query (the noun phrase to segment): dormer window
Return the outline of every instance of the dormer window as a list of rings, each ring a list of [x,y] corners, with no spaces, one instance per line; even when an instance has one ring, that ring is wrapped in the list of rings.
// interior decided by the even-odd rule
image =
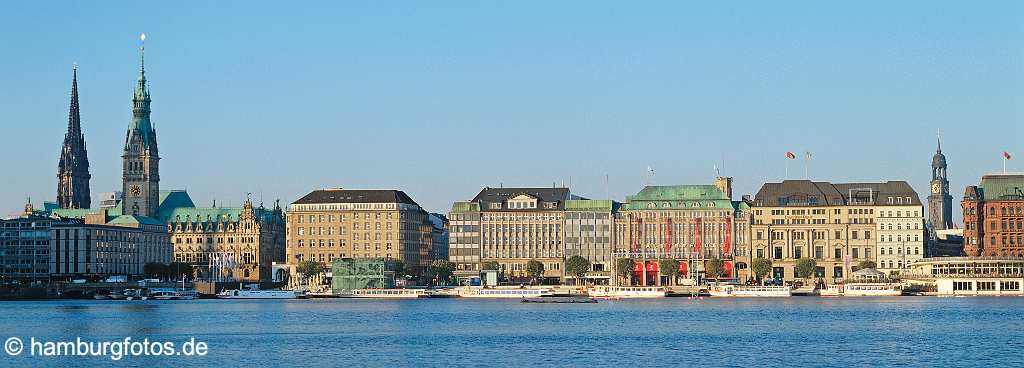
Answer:
[[[522,194],[509,199],[508,201],[508,209],[536,209],[538,200],[533,196]]]

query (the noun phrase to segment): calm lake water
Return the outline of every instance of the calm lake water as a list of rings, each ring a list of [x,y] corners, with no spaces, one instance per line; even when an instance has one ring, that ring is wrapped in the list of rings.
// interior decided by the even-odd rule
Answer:
[[[655,301],[609,301],[596,304],[521,304],[516,301],[436,299],[399,301],[350,300],[338,299],[281,301],[202,300],[192,301],[58,301],[0,302],[0,341],[16,336],[24,341],[24,353],[15,357],[0,353],[1,366],[91,366],[112,364],[109,357],[63,358],[28,356],[30,337],[42,341],[119,341],[127,337],[180,344],[193,338],[209,345],[205,357],[125,357],[114,364],[136,366],[360,366],[383,367],[426,366],[606,366],[629,367],[654,366],[856,366],[879,365],[943,366],[1024,366],[1024,318],[1024,297],[968,298],[904,297],[863,299],[833,299],[797,297],[774,300],[669,298]]]

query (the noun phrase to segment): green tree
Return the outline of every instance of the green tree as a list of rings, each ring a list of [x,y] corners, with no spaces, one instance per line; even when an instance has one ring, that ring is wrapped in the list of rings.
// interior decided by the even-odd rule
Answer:
[[[299,263],[296,268],[296,272],[302,275],[307,279],[311,278],[319,273],[323,272],[324,268],[322,264],[318,262],[310,260],[306,260]]]
[[[575,277],[577,285],[584,279],[587,273],[590,269],[590,262],[585,258],[581,256],[576,255],[569,258],[566,262],[565,268],[567,273],[572,275]]]
[[[145,264],[143,269],[146,276],[149,277],[161,278],[167,274],[167,265],[157,262],[151,262]]]
[[[403,261],[399,260],[393,260],[392,263],[392,268],[395,273],[396,277],[400,278],[404,278],[408,274],[407,270]]]
[[[876,262],[868,260],[864,260],[859,262],[854,270],[855,271],[862,269],[869,269],[867,268],[873,269],[877,268]]]
[[[770,274],[772,267],[772,263],[769,259],[761,258],[757,258],[752,261],[751,269],[754,273],[755,277],[758,281],[762,280],[766,275]]]
[[[542,277],[545,271],[543,263],[539,261],[535,260],[529,260],[526,265],[526,271],[529,277],[531,277],[533,283],[536,283],[538,278]]]
[[[166,266],[165,273],[168,279],[180,281],[183,276],[192,274],[193,268],[190,264],[179,262],[172,262]]]
[[[616,276],[621,277],[625,281],[624,285],[628,285],[632,284],[631,280],[632,276],[632,271],[635,261],[630,258],[621,258],[616,260]]]
[[[675,285],[677,277],[679,273],[679,261],[675,259],[663,259],[659,261],[659,273],[662,275],[667,276],[669,285]]]
[[[795,276],[798,278],[809,278],[813,277],[817,266],[815,260],[811,258],[802,258],[797,261],[795,267]]]
[[[434,260],[429,267],[429,271],[433,276],[435,283],[441,283],[447,286],[455,270],[455,265],[447,260]]]
[[[711,259],[707,261],[705,272],[707,278],[713,279],[717,279],[721,277],[724,273],[724,261],[716,257]]]

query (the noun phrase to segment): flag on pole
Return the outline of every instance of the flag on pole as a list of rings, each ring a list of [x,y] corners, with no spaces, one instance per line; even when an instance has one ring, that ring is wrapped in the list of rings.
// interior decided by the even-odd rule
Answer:
[[[1004,151],[1002,154],[1005,159],[1008,160],[1012,158],[1011,154],[1007,153],[1009,152]]]
[[[792,152],[788,151],[786,153],[786,158],[792,160],[796,159],[796,155]]]

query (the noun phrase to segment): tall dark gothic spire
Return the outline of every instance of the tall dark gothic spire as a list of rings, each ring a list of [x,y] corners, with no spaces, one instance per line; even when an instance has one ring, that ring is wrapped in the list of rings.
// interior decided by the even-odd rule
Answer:
[[[58,167],[58,190],[57,197],[58,205],[62,208],[89,208],[91,204],[89,182],[91,176],[89,172],[89,165],[85,140],[81,127],[77,81],[77,66],[74,66],[67,132],[65,136]]]

